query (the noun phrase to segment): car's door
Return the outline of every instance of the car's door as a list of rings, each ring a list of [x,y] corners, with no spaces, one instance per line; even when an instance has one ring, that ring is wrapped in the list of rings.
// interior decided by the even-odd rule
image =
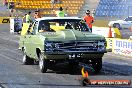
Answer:
[[[36,34],[38,28],[38,24],[37,26],[38,22],[36,20],[31,27],[29,33],[26,37],[27,37],[27,41],[29,42],[28,49],[29,49],[29,53],[30,57],[34,58],[36,54],[36,45],[37,41],[36,43],[37,38],[37,34],[36,36],[37,32]]]
[[[29,26],[29,24],[27,29],[23,29],[23,31],[25,31],[24,35],[22,36],[23,38],[23,43],[25,50],[26,53],[29,57],[30,55],[30,36],[31,36],[28,32],[30,28],[31,30],[31,27],[32,25]]]
[[[28,30],[26,30],[26,33],[23,37],[23,42],[24,40],[23,44],[24,42],[24,46],[26,50],[26,54],[30,57],[34,56],[33,55],[32,50],[33,52],[32,47],[33,45],[34,47],[34,42],[32,40],[33,36],[35,36],[35,31],[34,33],[33,28],[36,29],[34,27],[36,26],[34,26],[36,22],[35,22],[29,26]]]

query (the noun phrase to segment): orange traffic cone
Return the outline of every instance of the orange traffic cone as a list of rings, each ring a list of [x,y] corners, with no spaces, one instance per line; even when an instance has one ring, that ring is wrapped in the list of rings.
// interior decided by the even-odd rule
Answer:
[[[132,30],[132,25],[130,28],[131,32]]]
[[[112,34],[111,27],[109,27],[108,38],[112,38]]]

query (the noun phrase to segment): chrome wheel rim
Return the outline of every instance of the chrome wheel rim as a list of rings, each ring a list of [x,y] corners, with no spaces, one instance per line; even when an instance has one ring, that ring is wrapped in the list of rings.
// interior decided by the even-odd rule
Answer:
[[[43,57],[40,55],[39,65],[40,69],[42,69],[44,65]]]
[[[27,62],[26,61],[26,55],[24,55],[23,58],[23,63]]]

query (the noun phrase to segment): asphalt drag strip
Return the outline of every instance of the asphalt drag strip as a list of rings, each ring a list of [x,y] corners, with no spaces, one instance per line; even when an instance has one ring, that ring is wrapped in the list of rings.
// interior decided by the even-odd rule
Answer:
[[[81,75],[81,66],[78,66],[78,68],[75,72],[74,70],[74,74],[68,73],[71,71],[68,67],[67,63],[57,65],[47,71],[47,73],[41,73],[39,69],[38,65],[23,65],[22,63],[22,59],[23,55],[21,51],[18,50],[19,35],[15,34],[10,34],[9,31],[9,25],[0,25],[1,26],[0,29],[0,84],[7,88],[52,88],[50,87],[59,88],[70,88],[68,87],[75,88],[81,88],[80,84],[78,80],[79,77],[83,77]],[[106,53],[103,58],[103,67],[100,73],[96,74],[93,73],[89,67],[87,67],[87,69],[89,73],[89,78],[92,79],[128,79],[132,80],[132,62],[131,58],[123,56],[112,54],[114,53]]]

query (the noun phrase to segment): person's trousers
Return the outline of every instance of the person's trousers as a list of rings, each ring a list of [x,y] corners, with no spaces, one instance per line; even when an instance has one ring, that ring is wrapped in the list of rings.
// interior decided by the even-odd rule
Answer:
[[[90,32],[92,32],[92,28],[88,28],[90,29]]]

